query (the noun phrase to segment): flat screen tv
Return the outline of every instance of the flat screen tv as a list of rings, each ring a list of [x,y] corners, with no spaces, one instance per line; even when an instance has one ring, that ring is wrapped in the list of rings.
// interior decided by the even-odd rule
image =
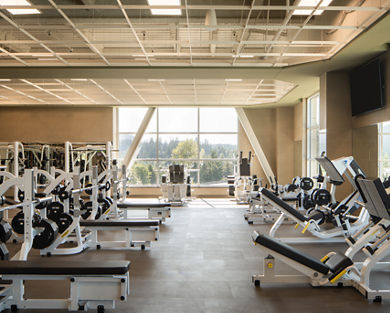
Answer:
[[[352,115],[354,116],[380,109],[384,107],[385,103],[385,71],[384,62],[378,58],[354,69],[350,73],[350,88],[352,111]]]

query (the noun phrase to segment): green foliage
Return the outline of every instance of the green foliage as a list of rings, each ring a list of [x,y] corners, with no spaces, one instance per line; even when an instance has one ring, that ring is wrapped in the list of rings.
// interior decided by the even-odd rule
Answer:
[[[232,158],[236,151],[236,144],[209,144],[207,140],[201,142],[200,149],[200,158],[210,158],[214,160],[201,161],[199,167],[200,183],[220,183],[228,175],[233,174],[233,166],[232,162],[219,160],[219,158]],[[198,148],[197,141],[193,139],[188,139],[181,141],[176,138],[166,142],[159,142],[159,158],[186,159],[197,159]],[[155,166],[155,161],[138,161],[132,166],[130,177],[130,184],[139,185],[157,184],[157,174]],[[154,159],[158,156],[156,150],[157,144],[155,138],[153,137],[148,140],[142,142],[140,152],[137,158]],[[188,169],[197,169],[199,165],[195,161],[182,161],[177,163],[185,164]],[[121,148],[127,149],[133,139],[130,136],[121,142]],[[158,163],[160,168],[166,168],[173,161],[164,161],[162,160]],[[196,172],[191,175],[197,175]]]
[[[151,183],[151,181],[153,170],[152,166],[150,164],[149,166],[142,162],[138,162],[133,165],[131,172],[130,179],[130,183],[133,184],[137,185],[139,184],[146,185]]]
[[[191,139],[187,139],[187,140],[179,142],[177,146],[172,151],[171,157],[175,159],[196,159],[197,157],[197,144],[195,140]]]

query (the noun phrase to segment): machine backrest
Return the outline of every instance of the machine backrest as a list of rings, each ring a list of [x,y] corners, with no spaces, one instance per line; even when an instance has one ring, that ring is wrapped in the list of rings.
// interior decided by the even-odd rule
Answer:
[[[315,158],[326,172],[327,176],[329,176],[331,183],[333,183],[339,185],[343,183],[344,183],[345,180],[336,168],[330,159],[329,159],[325,156],[323,157],[321,157]]]
[[[390,220],[389,209],[390,211],[390,199],[386,192],[386,191],[380,179],[378,178],[374,180],[364,179],[359,180],[360,186],[362,190],[364,197],[366,201],[366,208],[371,215],[382,218]]]

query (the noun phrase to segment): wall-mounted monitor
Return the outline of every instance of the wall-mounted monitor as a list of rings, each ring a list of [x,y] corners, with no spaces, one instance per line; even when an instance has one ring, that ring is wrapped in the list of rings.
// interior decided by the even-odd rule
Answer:
[[[350,71],[350,90],[352,110],[352,115],[354,116],[383,108],[385,104],[385,62],[378,58],[377,58]]]

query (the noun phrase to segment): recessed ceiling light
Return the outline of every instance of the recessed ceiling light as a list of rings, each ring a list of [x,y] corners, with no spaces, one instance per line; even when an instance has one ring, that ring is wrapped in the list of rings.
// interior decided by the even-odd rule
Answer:
[[[88,81],[88,79],[84,78],[73,78],[69,80],[74,81],[78,81],[76,82],[84,81]]]
[[[240,82],[243,80],[241,79],[225,79],[226,82]]]
[[[149,82],[163,82],[166,80],[164,79],[148,79]]]
[[[31,3],[26,0],[0,0],[0,6],[31,6]],[[8,12],[14,15],[19,15],[36,14],[40,14],[42,13],[38,10],[33,8],[29,9],[24,8],[22,9],[7,9]]]
[[[297,6],[306,6],[310,7],[310,6],[314,7],[318,5],[319,4],[321,0],[298,0]],[[313,10],[308,9],[310,10],[302,9],[304,10],[295,10],[293,13],[293,15],[309,15],[311,14]],[[330,4],[332,0],[323,0],[321,4],[320,3],[320,7],[324,7],[329,5]],[[315,15],[320,15],[322,14],[324,10],[317,10],[312,14]]]
[[[11,79],[0,79],[0,82],[6,82],[11,81]]]
[[[152,6],[179,6],[181,5],[180,0],[147,0],[149,5]],[[158,8],[160,9],[153,9],[152,7],[151,11],[152,15],[180,15],[182,14],[181,9],[164,9]]]

